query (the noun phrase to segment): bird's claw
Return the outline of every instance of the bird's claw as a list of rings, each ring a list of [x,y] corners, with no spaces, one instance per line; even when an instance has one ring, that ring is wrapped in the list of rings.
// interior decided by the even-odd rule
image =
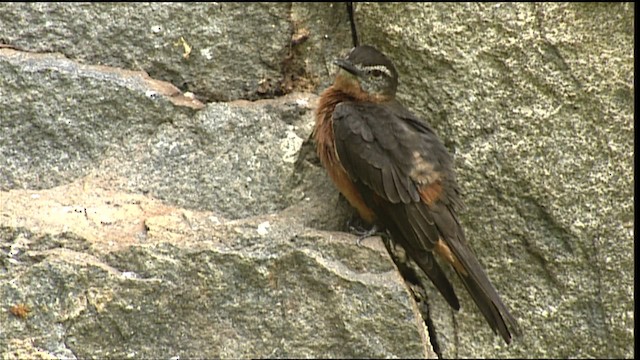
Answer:
[[[355,227],[351,226],[349,227],[351,232],[359,237],[356,240],[356,244],[358,247],[362,247],[362,241],[367,238],[376,235],[379,231],[378,226],[374,225],[369,229],[363,229],[361,228],[359,229]]]

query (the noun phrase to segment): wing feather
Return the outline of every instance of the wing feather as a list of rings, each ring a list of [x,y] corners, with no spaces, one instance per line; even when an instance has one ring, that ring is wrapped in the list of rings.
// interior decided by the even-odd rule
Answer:
[[[511,338],[508,326],[517,332],[517,324],[502,301],[467,244],[456,213],[462,206],[450,155],[440,140],[430,127],[396,103],[382,105],[344,102],[336,106],[333,117],[336,150],[344,168],[356,186],[378,199],[374,211],[412,258],[431,280],[453,308],[459,308],[458,300],[450,283],[434,258],[434,252],[443,255],[442,259],[451,263],[492,329],[509,342]]]

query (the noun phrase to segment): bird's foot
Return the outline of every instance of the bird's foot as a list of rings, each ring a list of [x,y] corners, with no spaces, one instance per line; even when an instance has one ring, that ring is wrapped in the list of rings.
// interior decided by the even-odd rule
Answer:
[[[358,236],[356,242],[357,246],[362,247],[362,241],[367,238],[377,235],[383,235],[384,233],[380,231],[379,227],[375,224],[369,228],[365,225],[363,223],[360,219],[352,219],[347,223],[349,230],[349,232],[353,234]]]
[[[359,236],[356,240],[356,245],[359,247],[363,246],[362,245],[362,241],[367,238],[371,237],[377,234],[379,234],[379,230],[377,226],[378,225],[374,225],[368,230],[367,230],[359,232]]]

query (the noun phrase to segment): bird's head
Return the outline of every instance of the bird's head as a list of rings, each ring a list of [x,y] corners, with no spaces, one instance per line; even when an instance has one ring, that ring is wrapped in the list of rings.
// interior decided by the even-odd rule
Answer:
[[[333,62],[341,68],[336,78],[335,86],[358,99],[378,102],[390,100],[394,98],[396,92],[398,81],[398,74],[392,62],[382,53],[373,47],[364,45],[353,48],[344,59],[338,59]]]

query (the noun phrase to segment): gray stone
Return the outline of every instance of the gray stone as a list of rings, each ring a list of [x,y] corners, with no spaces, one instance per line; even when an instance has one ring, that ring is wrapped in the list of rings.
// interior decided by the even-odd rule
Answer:
[[[23,302],[32,309],[25,319],[0,311],[0,352],[6,357],[377,357],[434,357],[415,307],[377,240],[365,241],[370,248],[356,247],[354,237],[341,233],[351,212],[327,178],[306,141],[312,128],[316,95],[332,82],[332,60],[351,46],[344,4],[18,4],[0,4],[0,40],[19,49],[0,49],[0,251],[0,305],[4,309]],[[467,209],[461,216],[468,239],[498,290],[519,321],[524,334],[507,347],[489,328],[452,273],[464,309],[455,314],[425,279],[431,340],[444,357],[633,357],[633,77],[634,9],[632,4],[371,4],[356,4],[361,42],[379,47],[394,61],[400,74],[399,98],[412,110],[432,124],[453,154]]]
[[[5,334],[0,350],[5,356],[25,351],[18,339],[31,339],[29,346],[58,357],[93,358],[170,358],[174,356],[216,358],[281,357],[408,357],[423,356],[420,341],[407,344],[401,341],[410,330],[418,340],[417,327],[407,327],[405,322],[416,320],[407,296],[391,265],[380,252],[368,249],[353,250],[354,245],[349,237],[329,241],[323,234],[310,232],[280,220],[271,221],[267,234],[258,232],[261,224],[254,222],[231,223],[214,227],[215,235],[208,233],[212,229],[203,226],[189,233],[199,241],[186,241],[179,245],[151,240],[100,254],[90,242],[69,233],[41,237],[22,228],[2,228],[3,259],[10,259],[3,268],[15,277],[0,286],[3,303],[10,304],[24,302],[31,310],[25,319],[19,319],[4,311],[0,316]],[[21,247],[25,250],[9,257],[5,246],[11,246],[14,253]],[[201,219],[195,216],[190,219],[195,227]],[[156,229],[156,222],[150,221],[149,230]]]
[[[352,235],[316,231],[303,224],[327,224],[327,212],[336,214],[331,203],[313,204],[305,190],[310,182],[307,176],[293,176],[297,153],[312,124],[311,111],[316,95],[302,94],[254,102],[242,101],[205,105],[180,93],[175,87],[148,78],[144,73],[78,64],[58,54],[41,55],[0,48],[3,97],[1,150],[3,175],[1,251],[0,296],[5,309],[24,303],[31,311],[23,318],[1,311],[0,353],[5,357],[123,358],[218,357],[430,357],[423,322],[398,274],[382,248],[358,248]],[[316,178],[315,184],[330,190],[327,178]],[[25,117],[24,106],[32,111]],[[317,168],[308,173],[322,174]]]
[[[172,121],[181,116],[184,108],[180,107],[178,111],[169,111],[172,107],[170,100],[197,108],[203,106],[199,102],[185,99],[174,86],[149,79],[144,73],[77,64],[58,54],[46,55],[30,54],[1,48],[2,54],[0,85],[0,118],[2,122],[2,133],[0,137],[0,163],[3,169],[0,179],[0,189],[33,188],[47,188],[65,183],[80,177],[104,158],[108,149],[124,147],[135,133],[152,133],[160,124]]]
[[[454,155],[467,209],[462,218],[468,238],[495,285],[519,320],[525,336],[506,348],[488,331],[480,330],[483,320],[465,294],[461,311],[452,323],[450,311],[439,296],[432,305],[447,357],[633,357],[633,91],[633,6],[629,4],[433,4],[375,4],[357,7],[364,40],[379,47],[394,60],[400,74],[400,98],[416,112],[432,123]],[[486,346],[493,339],[497,347]]]
[[[196,93],[203,100],[225,101],[241,98],[273,97],[277,91],[266,94],[257,91],[261,82],[276,87],[281,75],[281,59],[288,46],[291,29],[289,14],[291,5],[286,3],[206,3],[188,5],[172,3],[126,4],[87,3],[83,4],[61,3],[32,3],[10,4],[0,4],[0,39],[25,50],[37,52],[59,52],[74,60],[90,64],[100,64],[133,70],[144,70],[154,78],[170,82],[182,90]]]

